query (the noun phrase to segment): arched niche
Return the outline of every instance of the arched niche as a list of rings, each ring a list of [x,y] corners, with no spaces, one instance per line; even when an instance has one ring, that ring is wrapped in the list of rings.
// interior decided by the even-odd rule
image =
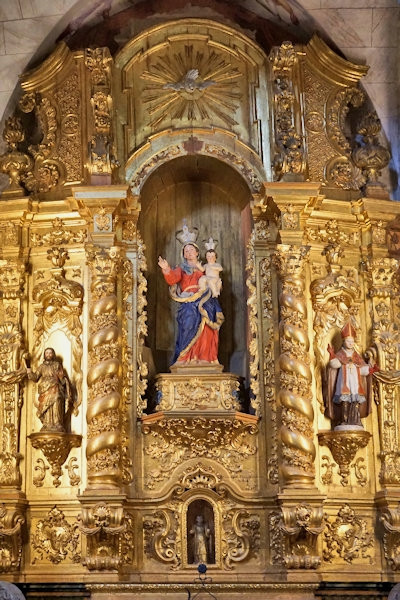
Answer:
[[[152,351],[156,372],[168,372],[171,363],[176,335],[175,306],[169,296],[168,287],[157,264],[158,255],[164,256],[173,267],[181,261],[181,244],[176,238],[176,232],[182,228],[184,218],[188,225],[199,229],[198,242],[201,253],[201,258],[204,262],[205,249],[203,241],[211,236],[218,241],[217,252],[219,261],[223,267],[222,278],[223,284],[220,300],[225,319],[220,332],[219,359],[225,370],[233,372],[243,377],[247,376],[247,296],[245,280],[246,258],[246,249],[251,227],[251,213],[250,208],[251,192],[246,181],[234,168],[216,158],[203,155],[187,155],[165,162],[152,172],[141,188],[141,212],[138,224],[146,249],[148,289],[148,338],[146,343]]]

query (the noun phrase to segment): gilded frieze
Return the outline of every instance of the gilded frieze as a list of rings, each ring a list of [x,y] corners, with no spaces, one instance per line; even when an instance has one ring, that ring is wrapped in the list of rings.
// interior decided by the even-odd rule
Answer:
[[[196,416],[183,418],[173,417],[166,417],[161,413],[142,418],[142,431],[144,435],[145,470],[144,477],[144,487],[148,490],[158,489],[168,481],[175,469],[189,460],[202,458],[218,462],[229,474],[235,484],[247,490],[255,490],[257,483],[255,461],[257,450],[256,435],[258,431],[257,418],[244,415],[242,419],[239,412],[237,416],[221,418],[210,416],[206,417]]]

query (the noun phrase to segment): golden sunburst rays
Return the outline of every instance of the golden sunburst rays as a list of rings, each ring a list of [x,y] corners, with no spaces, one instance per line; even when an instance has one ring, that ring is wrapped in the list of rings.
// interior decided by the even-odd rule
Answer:
[[[193,122],[203,123],[216,117],[220,119],[226,126],[232,127],[238,124],[234,117],[239,105],[240,95],[238,81],[241,75],[239,68],[234,66],[213,50],[206,55],[198,50],[195,54],[192,46],[186,46],[183,52],[158,58],[149,70],[144,71],[140,77],[148,83],[144,88],[142,99],[150,118],[150,124],[153,129],[166,120],[179,120],[186,119]]]

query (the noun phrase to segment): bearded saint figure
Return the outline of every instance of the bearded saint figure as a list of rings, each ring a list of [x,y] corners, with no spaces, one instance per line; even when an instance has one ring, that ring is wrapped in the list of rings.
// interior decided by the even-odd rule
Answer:
[[[64,424],[66,411],[70,406],[72,400],[71,385],[61,363],[57,360],[55,352],[53,348],[46,348],[44,352],[44,360],[35,373],[28,367],[27,372],[28,379],[38,382],[38,397],[35,403],[37,411],[37,415],[43,425],[41,431],[65,432],[65,426]]]

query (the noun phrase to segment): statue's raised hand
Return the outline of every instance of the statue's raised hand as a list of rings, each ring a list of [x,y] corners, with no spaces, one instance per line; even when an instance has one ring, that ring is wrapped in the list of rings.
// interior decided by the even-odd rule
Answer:
[[[162,271],[167,272],[171,271],[170,270],[170,266],[167,260],[159,256],[158,260],[158,264],[162,270]]]

